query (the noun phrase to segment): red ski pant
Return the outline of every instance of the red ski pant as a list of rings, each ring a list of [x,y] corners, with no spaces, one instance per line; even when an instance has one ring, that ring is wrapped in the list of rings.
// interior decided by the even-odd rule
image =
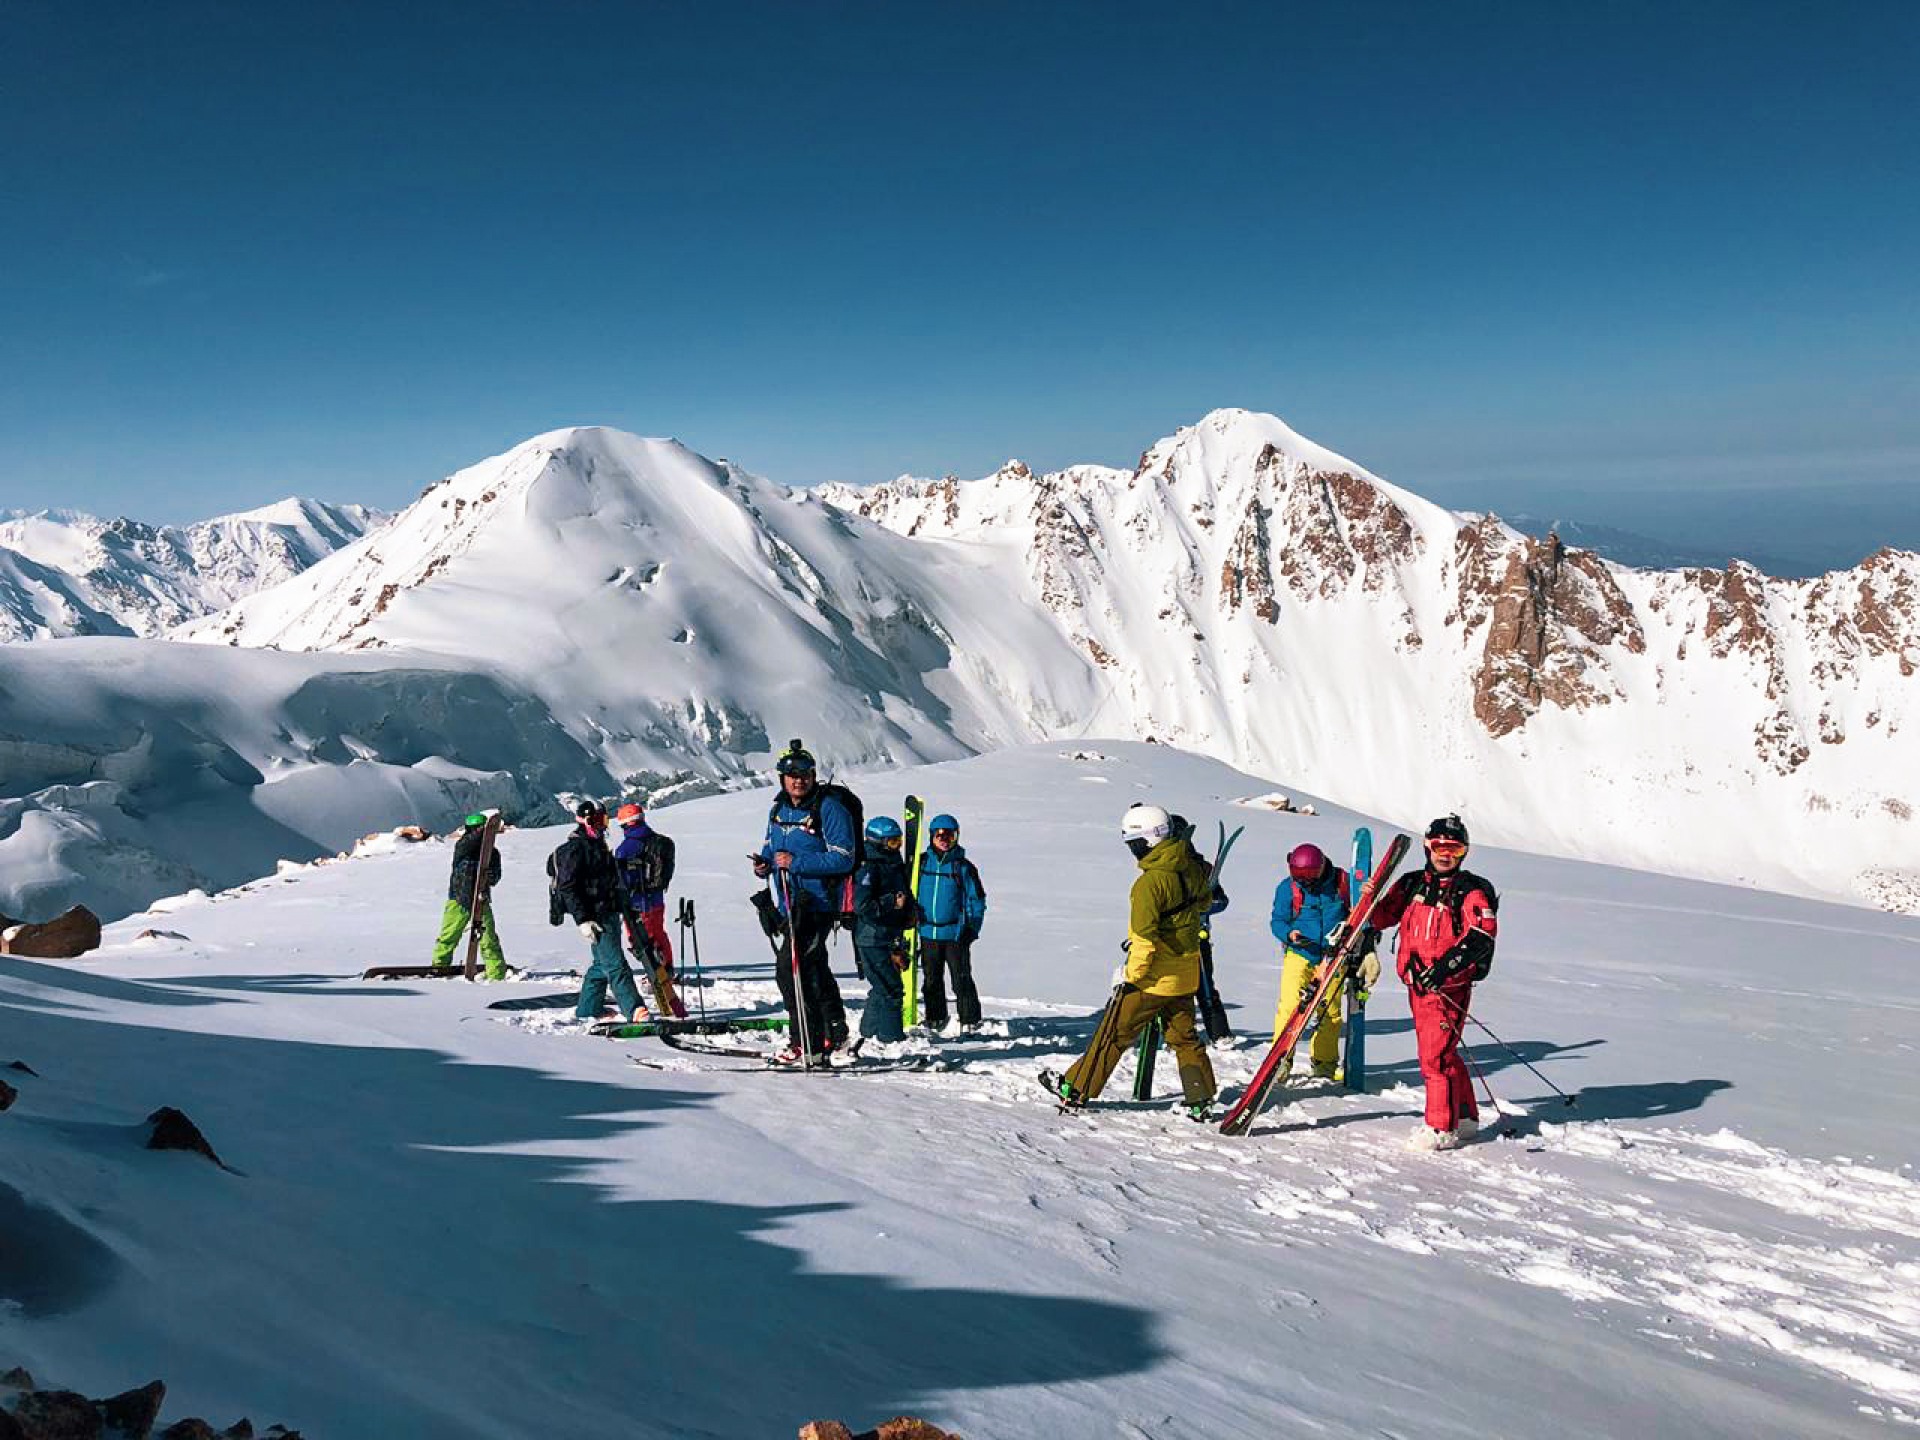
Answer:
[[[1425,1084],[1425,1124],[1437,1130],[1452,1130],[1461,1118],[1479,1118],[1469,1070],[1458,1048],[1470,1001],[1471,981],[1461,977],[1430,994],[1408,991],[1416,1038],[1419,1065]]]
[[[674,964],[673,952],[668,936],[664,904],[654,908],[642,910],[638,913],[643,929],[656,948],[663,964],[671,971]]]

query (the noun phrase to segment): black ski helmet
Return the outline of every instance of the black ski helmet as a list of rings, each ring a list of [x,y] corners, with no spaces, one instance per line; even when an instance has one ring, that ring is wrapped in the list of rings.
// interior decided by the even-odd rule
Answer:
[[[779,757],[776,767],[777,774],[783,777],[791,775],[812,775],[817,771],[814,757],[805,749],[801,740],[796,737],[790,741],[788,749]]]
[[[574,812],[577,818],[586,821],[590,821],[605,818],[606,812],[604,806],[594,799],[584,799],[577,804]]]
[[[1456,841],[1463,845],[1469,844],[1469,836],[1467,828],[1456,812],[1433,819],[1426,829],[1424,838],[1428,840],[1441,839]]]

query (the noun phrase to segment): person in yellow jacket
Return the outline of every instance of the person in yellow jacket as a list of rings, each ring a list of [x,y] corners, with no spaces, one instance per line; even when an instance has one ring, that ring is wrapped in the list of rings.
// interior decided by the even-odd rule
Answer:
[[[1135,805],[1124,815],[1120,834],[1136,858],[1140,872],[1131,889],[1127,962],[1086,1053],[1060,1077],[1042,1070],[1041,1083],[1064,1108],[1078,1108],[1097,1097],[1119,1060],[1153,1020],[1162,1021],[1166,1041],[1175,1054],[1188,1115],[1199,1121],[1209,1117],[1217,1083],[1204,1045],[1198,1035],[1194,998],[1201,980],[1200,937],[1214,895],[1207,866],[1194,851],[1185,832],[1176,833],[1167,811],[1155,805]]]

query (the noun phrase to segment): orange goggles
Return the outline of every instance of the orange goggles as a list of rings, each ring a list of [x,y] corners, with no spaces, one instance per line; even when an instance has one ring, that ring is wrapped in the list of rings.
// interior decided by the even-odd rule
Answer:
[[[1428,852],[1436,856],[1447,857],[1456,857],[1464,855],[1468,848],[1466,843],[1456,840],[1444,838],[1432,838],[1425,842]]]

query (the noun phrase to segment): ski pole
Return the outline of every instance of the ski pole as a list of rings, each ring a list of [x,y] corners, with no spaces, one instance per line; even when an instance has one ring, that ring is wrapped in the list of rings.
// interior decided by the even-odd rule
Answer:
[[[794,1000],[794,1012],[803,1069],[810,1072],[814,1067],[813,1042],[809,1026],[793,884],[790,874],[784,870],[777,870],[787,920],[791,983]]]
[[[1525,1067],[1558,1096],[1566,1107],[1577,1106],[1577,1096],[1569,1094],[1556,1085],[1513,1047],[1503,1040],[1476,1016],[1471,1015],[1442,991],[1436,989],[1435,994],[1439,995],[1462,1020],[1475,1024],[1516,1061]]]
[[[689,950],[689,937],[696,976],[696,985],[701,1023],[706,1024],[706,1014],[704,1002],[705,985],[701,963],[694,903],[690,898],[683,897],[680,902],[678,917],[681,933],[681,947],[684,954]]]

